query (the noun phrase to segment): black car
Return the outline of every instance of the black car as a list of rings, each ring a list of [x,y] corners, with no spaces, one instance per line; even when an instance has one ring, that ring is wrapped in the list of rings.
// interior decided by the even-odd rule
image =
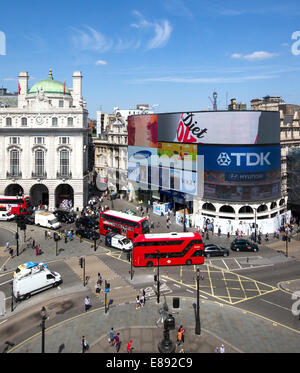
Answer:
[[[98,229],[99,227],[99,222],[95,219],[93,219],[87,216],[82,216],[78,219],[76,219],[76,227],[78,228],[82,227],[90,229]]]
[[[218,256],[225,256],[225,257],[229,255],[229,251],[227,248],[219,246],[220,245],[210,244],[206,244],[208,245],[204,245],[204,255],[205,257]]]
[[[232,243],[231,244],[231,250],[236,251],[245,251],[250,252],[248,251],[253,251],[255,252],[259,250],[258,245],[249,241],[246,239],[234,239]]]
[[[93,240],[98,240],[100,238],[100,234],[98,232],[88,229],[79,229],[77,230],[76,231],[76,235],[83,237],[81,238],[85,238],[95,241]]]
[[[75,220],[73,214],[69,213],[71,212],[60,210],[56,210],[55,212],[54,210],[54,215],[55,215],[59,222],[70,224],[74,222]]]

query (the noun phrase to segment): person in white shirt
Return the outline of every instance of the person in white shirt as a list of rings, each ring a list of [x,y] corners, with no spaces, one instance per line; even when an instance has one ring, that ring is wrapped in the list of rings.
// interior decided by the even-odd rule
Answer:
[[[220,353],[225,353],[225,348],[223,344],[222,344],[220,348]]]

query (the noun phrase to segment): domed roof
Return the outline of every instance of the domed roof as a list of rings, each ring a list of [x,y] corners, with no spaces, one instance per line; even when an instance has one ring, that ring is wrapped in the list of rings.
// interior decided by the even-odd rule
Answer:
[[[63,94],[71,96],[71,94],[69,90],[65,85],[65,84],[58,81],[54,80],[52,75],[52,71],[50,68],[49,72],[48,79],[39,81],[39,82],[32,86],[28,93],[30,94],[34,94],[38,93],[38,91],[42,89],[45,94]]]

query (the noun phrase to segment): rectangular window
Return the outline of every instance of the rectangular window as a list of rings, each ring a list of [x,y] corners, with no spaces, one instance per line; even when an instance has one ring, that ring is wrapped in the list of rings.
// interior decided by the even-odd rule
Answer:
[[[60,137],[59,139],[59,143],[62,144],[69,144],[69,137]]]
[[[20,144],[20,138],[18,137],[10,137],[10,144]]]
[[[59,100],[59,107],[63,107],[64,105],[64,101],[63,100]]]
[[[69,172],[69,151],[65,150],[62,150],[60,153],[60,172],[62,176],[68,176]]]
[[[23,117],[22,119],[21,117],[21,125],[23,126],[27,126],[27,118]]]
[[[35,153],[35,172],[37,176],[42,176],[44,173],[44,151],[42,150],[37,150]]]
[[[45,143],[44,138],[45,137],[35,137],[34,139],[34,143],[37,144],[44,144]]]
[[[6,117],[6,126],[12,126],[12,118],[8,117],[7,119]]]
[[[19,172],[19,151],[17,150],[12,150],[10,153],[10,172],[12,176],[18,176]]]

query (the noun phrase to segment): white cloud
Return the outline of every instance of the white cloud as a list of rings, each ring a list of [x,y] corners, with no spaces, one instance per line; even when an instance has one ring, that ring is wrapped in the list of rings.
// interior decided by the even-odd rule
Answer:
[[[97,65],[107,65],[107,62],[103,60],[98,60],[94,63]]]
[[[114,42],[98,31],[91,27],[86,26],[87,31],[80,30],[76,28],[72,27],[74,32],[72,36],[72,41],[74,45],[77,49],[84,50],[91,50],[99,52],[105,52],[112,48]]]
[[[146,49],[151,49],[164,47],[167,43],[170,38],[173,29],[168,20],[166,20],[151,22],[147,21],[139,11],[136,10],[132,12],[139,18],[139,22],[137,23],[132,23],[131,26],[138,29],[151,29],[153,30],[155,34],[153,38],[148,42]]]
[[[256,51],[252,53],[244,55],[237,53],[233,53],[231,56],[231,58],[238,59],[245,59],[249,61],[263,60],[272,58],[277,56],[278,54],[265,51]]]

